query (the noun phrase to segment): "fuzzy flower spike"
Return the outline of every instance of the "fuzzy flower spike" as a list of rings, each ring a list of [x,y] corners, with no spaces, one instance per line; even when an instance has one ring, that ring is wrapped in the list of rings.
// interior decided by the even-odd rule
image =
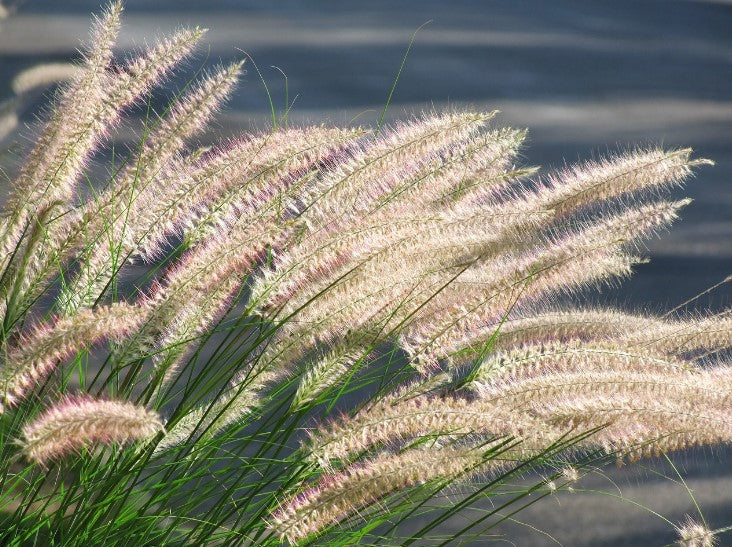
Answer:
[[[30,460],[44,465],[53,459],[98,443],[105,444],[144,440],[153,436],[164,429],[158,414],[128,402],[96,400],[86,397],[69,397],[23,427],[22,437],[19,443],[25,456]]]

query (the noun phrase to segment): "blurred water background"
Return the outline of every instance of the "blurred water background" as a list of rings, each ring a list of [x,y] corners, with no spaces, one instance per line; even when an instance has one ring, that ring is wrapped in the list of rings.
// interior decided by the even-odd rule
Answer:
[[[627,308],[664,312],[732,274],[732,2],[649,0],[584,1],[578,0],[432,1],[342,1],[128,0],[119,53],[145,44],[145,40],[184,24],[210,28],[197,57],[187,66],[191,71],[248,55],[258,64],[280,115],[291,100],[290,123],[318,122],[376,124],[413,31],[430,21],[418,34],[386,116],[389,121],[447,105],[501,110],[497,124],[530,128],[525,163],[550,167],[611,152],[638,143],[661,143],[666,147],[693,146],[698,155],[716,160],[717,166],[700,170],[696,179],[677,194],[695,198],[673,230],[648,244],[649,264],[639,266],[634,278],[593,298],[595,302],[611,302]],[[516,545],[657,545],[674,541],[670,524],[638,506],[647,506],[675,523],[696,512],[690,495],[680,483],[658,475],[674,471],[658,462],[652,469],[638,466],[585,477],[574,494],[562,494],[543,500],[500,526],[470,544],[481,545],[495,540]],[[0,99],[11,95],[10,80],[15,73],[36,64],[76,58],[79,41],[88,35],[89,14],[99,8],[99,0],[27,0],[14,4],[12,17],[0,23]],[[712,527],[732,524],[732,450],[697,450],[674,458]],[[267,127],[269,111],[265,90],[251,62],[241,86],[206,141],[210,142],[250,129]],[[697,300],[691,308],[720,310],[732,305],[732,283]],[[31,125],[43,96],[25,105],[21,121]],[[117,142],[134,142],[134,123],[113,135]],[[473,512],[444,525],[456,530],[481,513]],[[168,97],[186,81],[175,78],[167,89]],[[11,148],[10,161],[22,151],[22,140]]]

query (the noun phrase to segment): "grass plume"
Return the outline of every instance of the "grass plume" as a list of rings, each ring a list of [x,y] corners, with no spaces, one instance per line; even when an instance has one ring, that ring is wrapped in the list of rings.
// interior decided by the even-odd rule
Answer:
[[[38,136],[15,176],[0,219],[0,427],[0,507],[13,510],[0,531],[4,544],[273,544],[318,541],[347,544],[380,540],[450,483],[489,481],[475,496],[512,495],[515,504],[532,490],[507,492],[512,475],[562,462],[548,490],[576,482],[587,462],[629,461],[686,448],[731,443],[730,388],[731,313],[661,316],[569,304],[569,298],[631,274],[642,242],[668,227],[691,201],[668,196],[710,161],[693,157],[691,149],[637,148],[541,175],[520,161],[527,131],[496,126],[496,112],[434,111],[378,131],[322,125],[271,128],[201,148],[194,143],[235,89],[243,62],[217,67],[188,84],[163,113],[147,115],[139,144],[100,182],[87,167],[131,106],[142,101],[193,52],[204,31],[182,29],[124,63],[113,59],[123,6],[113,1],[95,21],[80,64],[38,67],[14,80],[18,94],[63,79]],[[686,545],[711,545],[713,533],[691,521],[676,530]],[[421,539],[458,509],[445,508],[413,541]],[[91,194],[79,191],[85,177],[92,183]]]

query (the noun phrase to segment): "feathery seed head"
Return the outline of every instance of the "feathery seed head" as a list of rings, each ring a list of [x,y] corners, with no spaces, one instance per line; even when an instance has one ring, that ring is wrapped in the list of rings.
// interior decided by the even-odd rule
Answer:
[[[269,528],[280,537],[293,545],[315,534],[372,504],[377,503],[391,492],[440,478],[450,478],[473,470],[483,462],[482,451],[469,448],[447,447],[434,450],[408,450],[400,454],[382,454],[364,464],[354,464],[339,473],[323,477],[318,485],[308,489],[283,504],[270,518]]]
[[[21,72],[14,77],[11,83],[11,88],[16,95],[20,95],[37,88],[41,88],[58,82],[73,81],[82,76],[84,70],[82,66],[70,63],[48,63],[34,66]]]
[[[574,340],[589,343],[611,343],[623,348],[636,348],[653,351],[668,356],[678,356],[704,350],[712,352],[722,351],[732,346],[732,317],[723,313],[709,317],[672,321],[609,309],[554,310],[533,308],[509,318],[501,318],[463,331],[464,338],[452,340],[452,346],[442,346],[442,353],[455,363],[466,361],[480,354],[485,343],[492,339],[492,350],[511,350],[533,344],[550,344]]]
[[[196,441],[202,438],[211,438],[227,427],[240,421],[252,411],[261,401],[261,394],[257,391],[267,382],[264,378],[261,382],[252,382],[257,385],[246,385],[234,382],[220,397],[213,401],[201,404],[193,409],[171,426],[156,446],[155,453],[159,453],[174,446],[187,442]]]
[[[170,112],[145,140],[137,158],[130,162],[112,185],[96,199],[84,205],[85,232],[90,240],[84,250],[85,266],[64,292],[62,299],[67,301],[67,311],[90,305],[97,301],[120,266],[120,258],[142,254],[153,254],[160,250],[169,226],[166,217],[179,210],[180,204],[175,201],[176,184],[166,179],[179,152],[191,136],[202,129],[231,91],[240,73],[242,62],[237,62],[226,68],[221,68],[205,78],[174,104]]]
[[[478,113],[466,112],[432,116],[399,127],[393,131],[384,133],[375,141],[364,147],[362,151],[354,153],[350,161],[340,161],[338,166],[315,184],[305,200],[306,207],[302,218],[309,226],[324,229],[335,226],[367,206],[367,202],[387,194],[402,180],[402,176],[384,177],[391,170],[399,171],[405,167],[414,166],[414,162],[426,158],[477,132],[495,113]]]
[[[50,461],[93,444],[121,443],[149,439],[165,428],[157,414],[140,406],[128,402],[99,400],[84,396],[79,397],[68,397],[23,427],[22,436],[18,441],[24,455],[30,460],[43,465]]]
[[[317,127],[274,130],[202,152],[185,150],[190,138],[203,129],[234,87],[243,63],[216,69],[176,99],[100,197],[76,209],[71,198],[87,161],[126,107],[143,97],[191,51],[203,31],[184,29],[118,67],[111,66],[122,6],[115,1],[95,23],[82,65],[74,70],[53,65],[20,75],[13,85],[18,94],[54,77],[67,79],[50,119],[14,185],[8,210],[0,219],[0,267],[3,287],[19,287],[19,295],[3,293],[2,312],[29,307],[48,285],[51,273],[61,270],[63,290],[56,304],[67,313],[20,336],[12,332],[1,374],[3,406],[15,404],[60,362],[104,339],[131,338],[114,357],[135,362],[119,393],[141,389],[162,403],[161,390],[173,382],[190,345],[230,308],[245,276],[256,273],[246,313],[255,308],[269,320],[287,318],[247,356],[228,387],[215,400],[206,400],[209,379],[185,387],[201,386],[203,404],[182,404],[166,432],[157,414],[128,402],[69,397],[23,427],[20,444],[27,459],[43,464],[87,445],[159,438],[156,454],[180,443],[203,444],[229,426],[260,415],[254,412],[308,357],[291,408],[309,409],[322,391],[339,383],[381,341],[397,341],[424,373],[480,358],[466,378],[458,368],[424,377],[378,397],[354,414],[316,426],[300,449],[306,460],[320,464],[320,480],[295,487],[300,490],[271,516],[270,531],[295,544],[383,500],[396,490],[539,457],[569,431],[599,430],[576,444],[576,449],[603,449],[632,459],[687,446],[731,442],[732,366],[709,362],[702,353],[728,350],[732,335],[729,314],[686,320],[667,320],[604,310],[547,311],[543,302],[628,272],[636,260],[625,248],[672,222],[685,202],[623,203],[621,197],[636,198],[683,182],[703,160],[690,160],[691,150],[639,150],[569,168],[535,184],[523,180],[533,170],[515,165],[525,131],[485,128],[495,113],[448,112],[399,125],[373,139],[357,139],[363,131]],[[182,240],[183,253],[134,304],[97,305],[121,268],[133,257],[155,262],[165,254],[167,238]],[[689,544],[712,533],[689,522],[678,533]],[[67,263],[81,265],[66,289]],[[486,461],[486,447],[504,448],[499,457]],[[570,465],[561,474],[571,484],[579,475]],[[143,362],[152,355],[152,372]],[[152,386],[139,385],[151,375]]]
[[[590,203],[615,197],[628,193],[650,188],[656,188],[678,184],[690,176],[692,165],[707,162],[703,160],[690,160],[691,149],[665,151],[656,148],[647,150],[637,150],[598,162],[588,162],[578,166],[574,166],[549,179],[549,185],[540,190],[538,197],[543,207],[555,210],[557,216],[564,216]]]
[[[106,9],[100,17],[94,16],[94,22],[92,27],[90,44],[85,54],[87,59],[87,64],[95,70],[104,70],[110,64],[113,54],[112,49],[121,25],[121,16],[124,8],[121,0],[117,0],[109,3]]]
[[[25,397],[34,386],[60,363],[74,354],[103,339],[118,339],[127,335],[140,326],[145,319],[147,312],[144,308],[123,303],[117,303],[110,305],[81,311],[74,316],[60,317],[54,321],[40,325],[19,340],[8,352],[7,360],[0,372],[3,402],[7,406],[14,404],[20,398]]]
[[[503,378],[519,379],[539,375],[547,371],[557,372],[561,371],[572,372],[602,370],[620,372],[624,371],[631,372],[645,371],[678,372],[693,370],[692,365],[679,359],[642,348],[628,348],[611,342],[594,342],[572,340],[565,342],[544,342],[532,344],[507,351],[499,351],[492,354],[481,363],[473,377],[476,384],[487,383]]]
[[[683,524],[676,527],[679,538],[677,545],[680,547],[713,547],[717,544],[716,537],[713,531],[709,530],[705,525],[696,521],[688,515],[686,520]]]
[[[353,365],[363,360],[368,352],[367,347],[345,345],[332,348],[313,363],[309,364],[301,379],[291,405],[291,410],[297,410],[314,400],[325,390],[336,385],[344,379],[352,369]]]
[[[382,398],[375,405],[361,411],[352,418],[344,418],[313,430],[305,447],[308,458],[328,468],[333,460],[347,460],[352,456],[374,446],[399,442],[409,438],[427,436],[479,434],[501,436],[528,437],[541,430],[541,425],[530,418],[518,416],[510,409],[501,407],[500,402],[470,401],[466,399],[423,395],[404,399],[398,391],[394,396]]]

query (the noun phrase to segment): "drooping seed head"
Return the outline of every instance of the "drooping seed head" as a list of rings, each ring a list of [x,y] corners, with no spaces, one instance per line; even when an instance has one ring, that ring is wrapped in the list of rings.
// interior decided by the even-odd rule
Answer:
[[[133,403],[119,401],[97,400],[87,397],[69,397],[23,427],[22,436],[18,442],[24,455],[30,460],[43,465],[54,459],[96,444],[122,443],[149,439],[165,428],[157,414]]]

